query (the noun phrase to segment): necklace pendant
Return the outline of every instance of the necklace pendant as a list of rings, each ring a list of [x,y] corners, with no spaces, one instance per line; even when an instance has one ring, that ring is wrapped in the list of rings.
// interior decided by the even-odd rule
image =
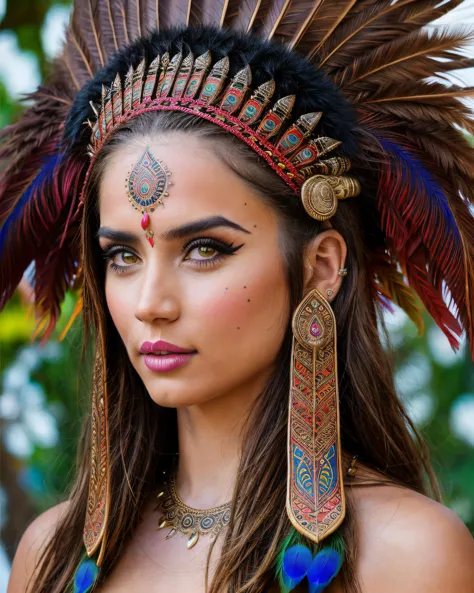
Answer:
[[[175,479],[172,475],[170,480],[159,492],[157,496],[158,501],[157,510],[161,511],[159,517],[157,529],[167,528],[172,530],[167,534],[166,539],[171,539],[177,531],[188,537],[186,545],[188,550],[192,549],[197,543],[201,536],[209,536],[213,541],[223,528],[227,527],[230,520],[231,502],[207,510],[194,509],[186,505],[180,498],[176,490]]]
[[[159,522],[157,528],[157,530],[163,529],[164,528],[171,525],[170,524],[165,518],[162,518]]]
[[[199,539],[199,532],[197,531],[191,533],[187,543],[187,549],[189,550],[195,546]]]

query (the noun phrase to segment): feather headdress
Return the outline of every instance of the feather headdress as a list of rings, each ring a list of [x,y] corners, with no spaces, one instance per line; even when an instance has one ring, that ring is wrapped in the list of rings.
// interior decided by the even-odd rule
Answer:
[[[77,0],[62,53],[54,64],[52,79],[30,96],[32,103],[16,124],[2,130],[0,141],[0,311],[9,300],[27,267],[34,261],[35,302],[40,318],[37,332],[46,340],[54,329],[66,291],[81,284],[81,203],[92,160],[120,123],[149,110],[180,110],[213,121],[248,144],[298,194],[310,215],[322,220],[333,216],[339,199],[356,196],[354,208],[361,208],[365,215],[366,256],[375,299],[387,307],[397,302],[421,328],[422,322],[415,292],[455,349],[464,329],[474,354],[474,149],[466,137],[474,132],[472,112],[462,100],[474,95],[474,88],[443,84],[455,70],[474,65],[462,52],[474,39],[472,30],[425,27],[460,5],[460,0],[270,0]],[[88,557],[98,552],[98,566],[105,551],[107,472],[101,472],[108,434],[101,441],[93,443],[93,484],[88,503],[85,538]],[[340,555],[326,550],[301,572],[317,591],[338,572]],[[78,590],[89,591],[98,574],[85,559],[75,577]],[[314,199],[321,187],[335,198],[328,211],[322,213]],[[103,362],[98,361],[96,385],[105,390]],[[301,557],[297,554],[288,568],[289,582],[295,581],[294,567]],[[107,415],[105,406],[97,414]]]
[[[472,208],[474,197],[474,151],[465,134],[474,133],[474,124],[470,110],[460,99],[474,95],[474,89],[440,82],[457,69],[474,65],[461,51],[474,39],[472,31],[424,27],[459,6],[460,1],[404,0],[282,1],[278,0],[237,2],[189,0],[158,2],[154,0],[89,0],[76,3],[62,54],[54,64],[52,80],[30,96],[33,102],[17,123],[1,131],[0,158],[3,164],[0,186],[0,309],[7,303],[28,265],[34,260],[36,305],[41,321],[39,328],[45,338],[53,331],[66,290],[73,284],[78,285],[80,265],[78,200],[88,163],[81,137],[84,120],[94,117],[88,100],[95,96],[99,105],[102,85],[113,85],[112,74],[137,66],[144,57],[149,66],[155,55],[187,45],[197,56],[209,51],[217,58],[231,57],[229,77],[236,75],[237,53],[243,53],[254,67],[254,80],[274,78],[277,88],[271,104],[298,85],[295,115],[318,109],[324,114],[320,128],[341,143],[345,153],[352,156],[365,187],[373,190],[374,232],[384,239],[373,253],[371,269],[375,296],[386,306],[389,299],[399,304],[420,324],[413,289],[455,348],[464,328],[474,352],[474,226]],[[203,26],[222,27],[221,31],[199,28]],[[274,40],[275,44],[262,43],[257,39]],[[198,28],[179,30],[188,25]]]

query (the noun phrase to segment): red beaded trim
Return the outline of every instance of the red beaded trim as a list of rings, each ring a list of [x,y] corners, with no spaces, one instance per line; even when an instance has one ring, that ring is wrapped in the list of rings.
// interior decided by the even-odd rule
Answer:
[[[135,109],[115,118],[113,126],[100,140],[94,147],[94,154],[91,159],[85,179],[79,203],[83,203],[84,194],[90,173],[96,157],[101,147],[116,130],[119,125],[131,120],[141,114],[154,111],[179,111],[195,115],[218,125],[244,142],[260,155],[287,184],[295,193],[299,195],[304,178],[289,160],[275,150],[275,146],[261,136],[252,128],[243,123],[237,118],[218,108],[198,100],[161,97],[153,100],[147,99]]]

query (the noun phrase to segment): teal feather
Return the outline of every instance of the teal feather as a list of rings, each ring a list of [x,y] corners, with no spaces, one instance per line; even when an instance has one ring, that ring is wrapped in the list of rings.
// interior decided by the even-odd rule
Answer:
[[[291,528],[290,533],[281,542],[277,556],[276,563],[276,576],[279,582],[281,591],[283,593],[289,593],[292,589],[287,586],[286,579],[284,578],[283,565],[285,554],[289,549],[295,546],[300,545],[308,548],[313,555],[314,551],[314,544],[301,535],[295,528]]]
[[[285,583],[283,568],[283,560],[287,551],[294,546],[300,545],[308,548],[311,552],[313,556],[323,548],[323,546],[319,546],[303,536],[296,529],[292,527],[288,535],[284,538],[280,544],[276,560],[276,577],[279,583],[281,593],[290,593],[291,589]],[[339,553],[341,560],[339,568],[343,564],[345,548],[344,544],[344,540],[339,530],[332,534],[324,541],[324,548],[332,548]]]
[[[77,568],[74,578],[74,586],[73,593],[89,593],[93,588],[98,578],[99,572],[99,568],[94,560],[85,556]]]

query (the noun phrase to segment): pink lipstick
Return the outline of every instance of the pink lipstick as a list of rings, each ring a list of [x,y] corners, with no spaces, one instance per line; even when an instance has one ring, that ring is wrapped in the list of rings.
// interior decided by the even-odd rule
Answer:
[[[187,362],[196,354],[195,350],[186,349],[164,341],[160,340],[156,342],[144,342],[140,348],[140,353],[144,354],[144,362],[149,369],[156,372],[169,371],[177,369]]]

